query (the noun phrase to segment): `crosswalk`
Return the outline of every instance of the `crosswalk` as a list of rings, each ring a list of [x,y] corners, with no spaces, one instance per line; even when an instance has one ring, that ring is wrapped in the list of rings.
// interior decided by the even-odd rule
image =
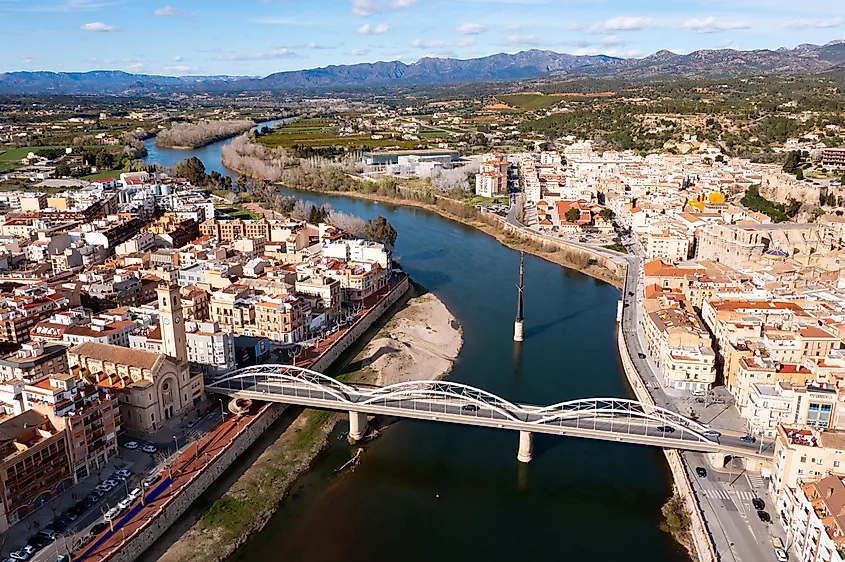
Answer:
[[[746,475],[750,486],[755,489],[763,489],[767,488],[767,483],[766,479],[760,476],[756,475]]]
[[[744,490],[736,491],[738,490],[708,489],[703,489],[703,494],[707,497],[711,499],[732,500],[736,499],[749,501],[757,496],[753,492]]]

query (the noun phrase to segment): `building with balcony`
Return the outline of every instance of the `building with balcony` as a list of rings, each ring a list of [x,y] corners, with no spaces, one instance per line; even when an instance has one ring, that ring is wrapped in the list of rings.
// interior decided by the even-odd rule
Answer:
[[[48,503],[74,484],[73,474],[69,460],[66,432],[55,427],[49,418],[34,410],[29,410],[15,416],[0,420],[0,488],[6,520],[0,520],[0,532],[23,519],[43,505]]]
[[[771,495],[776,498],[779,506],[783,503],[785,490],[829,474],[845,472],[845,431],[833,430],[822,431],[813,428],[785,425],[779,425],[777,429],[774,453],[774,465],[769,486]]]
[[[788,537],[791,537],[794,550],[801,562],[842,562],[845,557],[845,483],[842,476],[834,474],[805,483],[789,490],[781,511],[780,516]]]
[[[23,410],[34,410],[48,417],[57,429],[64,429],[67,435],[70,460],[73,466],[75,481],[102,470],[110,458],[117,456],[117,436],[121,430],[118,396],[106,388],[90,384],[79,375],[79,371],[70,374],[64,373],[45,377],[22,387]]]
[[[67,372],[67,350],[66,346],[55,344],[44,344],[40,342],[26,343],[18,351],[0,358],[0,377],[4,380],[14,379],[27,380],[34,380],[46,375]]]

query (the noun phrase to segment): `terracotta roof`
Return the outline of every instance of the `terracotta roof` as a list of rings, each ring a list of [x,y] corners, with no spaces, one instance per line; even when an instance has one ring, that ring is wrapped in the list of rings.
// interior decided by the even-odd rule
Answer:
[[[71,349],[71,352],[88,358],[137,367],[144,369],[152,369],[158,360],[162,356],[156,353],[96,342],[86,342]]]

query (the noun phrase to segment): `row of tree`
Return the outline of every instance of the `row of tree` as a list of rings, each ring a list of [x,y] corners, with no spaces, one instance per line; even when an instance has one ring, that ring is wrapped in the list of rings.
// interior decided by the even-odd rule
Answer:
[[[156,145],[162,147],[174,147],[197,148],[222,140],[247,131],[256,125],[252,120],[220,120],[216,121],[201,121],[197,123],[177,123],[159,133],[156,137]]]

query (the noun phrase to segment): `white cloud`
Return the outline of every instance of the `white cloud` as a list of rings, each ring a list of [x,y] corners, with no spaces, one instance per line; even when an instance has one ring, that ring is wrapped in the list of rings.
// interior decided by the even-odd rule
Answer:
[[[294,52],[287,48],[279,48],[265,52],[236,54],[238,53],[231,53],[215,57],[215,60],[228,61],[239,61],[262,60],[271,60],[287,58],[294,58],[297,56]]]
[[[476,40],[472,38],[466,38],[455,41],[424,41],[417,39],[410,45],[417,48],[432,49],[442,49],[454,47],[467,47],[475,44]]]
[[[460,34],[465,35],[477,35],[484,32],[487,28],[483,25],[475,23],[464,23],[456,28],[455,31]]]
[[[603,55],[621,58],[629,58],[641,56],[641,52],[635,49],[615,49],[617,48],[604,49],[592,47],[577,49],[573,51],[572,55],[583,56]]]
[[[137,72],[145,68],[145,64],[138,62],[140,63],[135,63],[127,65],[124,69],[130,72]]]
[[[651,26],[653,22],[652,18],[642,17],[631,17],[619,16],[603,22],[599,22],[592,25],[587,30],[592,33],[599,33],[609,31],[620,31],[639,30]]]
[[[169,5],[161,8],[156,9],[153,13],[156,16],[172,16],[181,14],[182,10],[173,7]]]
[[[171,66],[164,66],[161,71],[165,74],[185,74],[198,72],[199,68],[186,65],[175,65]]]
[[[33,59],[29,57],[25,57],[21,59],[20,64],[25,65],[27,65],[33,62]]]
[[[84,24],[80,27],[81,30],[89,32],[111,32],[117,30],[117,27],[112,25],[108,25],[103,22],[92,22]]]
[[[538,47],[542,42],[539,37],[532,35],[522,35],[514,34],[507,37],[504,42],[506,45],[520,47]]]
[[[183,59],[183,57],[181,56],[174,56],[171,60],[175,62],[181,62]]]
[[[352,49],[349,51],[349,55],[356,56],[363,56],[369,54],[370,51],[366,49]]]
[[[367,17],[387,11],[406,9],[410,8],[416,4],[416,0],[392,0],[388,1],[370,0],[351,0],[352,10],[353,15],[363,17]]]
[[[736,30],[749,29],[750,25],[746,23],[737,21],[718,21],[714,16],[710,16],[704,19],[691,19],[686,21],[681,24],[682,28],[695,33],[716,33],[731,30]]]
[[[385,24],[380,24],[372,26],[368,23],[363,25],[356,30],[356,33],[363,35],[378,35],[382,34],[386,32],[390,29],[389,25]]]
[[[783,24],[783,27],[791,29],[804,29],[815,28],[822,29],[839,27],[845,24],[845,18],[841,17],[822,20],[796,20],[788,21]]]

